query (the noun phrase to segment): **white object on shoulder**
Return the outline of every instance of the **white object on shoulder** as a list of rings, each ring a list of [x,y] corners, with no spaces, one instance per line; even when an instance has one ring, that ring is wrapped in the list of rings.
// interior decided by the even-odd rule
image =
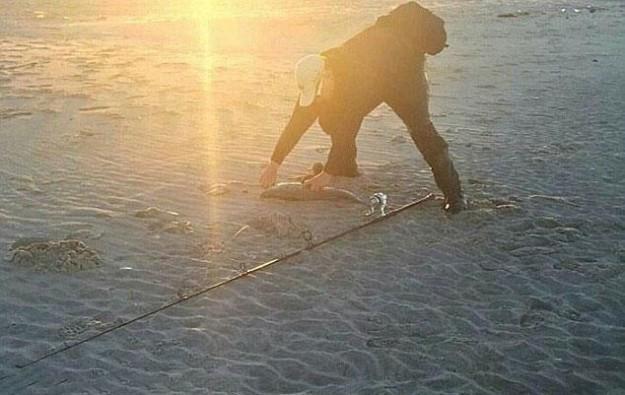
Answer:
[[[322,86],[322,81],[325,68],[325,57],[318,55],[307,55],[298,61],[295,68],[295,75],[300,93],[299,101],[299,105],[303,107],[310,106],[315,100],[316,96],[320,94]]]

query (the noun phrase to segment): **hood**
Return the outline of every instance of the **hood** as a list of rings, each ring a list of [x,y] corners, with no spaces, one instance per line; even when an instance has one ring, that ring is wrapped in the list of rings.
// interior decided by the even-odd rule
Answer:
[[[417,2],[411,1],[396,8],[388,14],[378,18],[375,26],[391,29],[400,37],[405,38],[409,41],[410,46],[417,51],[434,55],[440,52],[446,47],[447,35],[444,26],[444,21],[427,9],[419,5]]]

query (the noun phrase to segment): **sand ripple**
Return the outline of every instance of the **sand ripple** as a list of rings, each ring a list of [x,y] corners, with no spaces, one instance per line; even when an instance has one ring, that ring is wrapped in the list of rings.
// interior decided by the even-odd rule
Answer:
[[[319,2],[293,2],[287,11],[275,2],[261,2],[273,15],[195,24],[184,18],[124,19],[125,7],[100,6],[104,15],[64,20],[61,11],[79,12],[87,7],[57,7],[61,2],[35,2],[42,7],[22,7],[20,2],[4,2],[0,10],[0,159],[0,249],[7,252],[19,237],[45,237],[15,246],[30,265],[21,268],[10,253],[0,261],[0,393],[300,393],[305,394],[490,393],[616,393],[625,387],[625,296],[625,206],[623,138],[623,8],[610,0],[597,0],[608,12],[577,12],[544,2],[434,2],[447,21],[451,46],[439,56],[428,58],[434,123],[448,142],[472,208],[454,217],[445,217],[435,201],[274,267],[120,329],[22,370],[15,367],[181,298],[304,245],[303,228],[318,240],[362,223],[361,209],[330,202],[291,203],[259,201],[255,182],[297,97],[291,69],[296,58],[342,40],[389,8],[390,2],[364,2],[355,7]],[[356,180],[338,179],[337,184],[364,196],[385,191],[393,208],[436,188],[427,165],[416,152],[403,124],[387,106],[380,106],[366,119],[358,139],[358,161],[364,175]],[[311,163],[325,160],[330,139],[314,125],[280,169],[280,180],[304,173]],[[101,252],[107,263],[98,269],[57,273],[54,269],[88,250]],[[507,20],[496,16],[519,10],[531,14]],[[15,10],[28,15],[27,24],[13,19]],[[65,250],[66,238],[86,242]],[[43,242],[45,254],[26,248]]]

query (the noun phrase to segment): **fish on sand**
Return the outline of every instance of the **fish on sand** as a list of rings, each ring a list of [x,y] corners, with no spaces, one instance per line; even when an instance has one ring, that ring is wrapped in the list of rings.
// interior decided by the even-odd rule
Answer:
[[[369,202],[360,198],[353,193],[344,189],[332,187],[325,187],[318,191],[313,191],[302,184],[297,182],[287,182],[277,184],[261,193],[261,198],[270,199],[278,199],[292,201],[309,201],[318,200],[341,201],[348,201],[364,205],[369,206]]]

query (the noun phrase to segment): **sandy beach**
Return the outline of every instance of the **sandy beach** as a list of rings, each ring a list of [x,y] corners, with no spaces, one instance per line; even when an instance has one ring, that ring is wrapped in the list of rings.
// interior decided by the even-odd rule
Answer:
[[[156,311],[259,265],[368,222],[362,206],[346,202],[287,202],[259,199],[258,176],[292,110],[297,94],[292,68],[299,57],[338,45],[399,3],[390,1],[324,2],[273,0],[265,2],[147,2],[135,0],[113,7],[99,1],[92,2],[8,1],[0,11],[0,394],[14,394],[608,394],[625,394],[625,111],[625,5],[615,1],[577,2],[421,1],[446,20],[450,47],[427,61],[433,122],[448,142],[471,209],[447,217],[434,200],[170,307]],[[358,137],[358,161],[363,175],[354,179],[338,178],[337,184],[364,198],[376,192],[386,193],[392,210],[437,190],[429,169],[410,140],[405,127],[387,106],[380,106],[366,119]],[[308,132],[280,169],[279,181],[289,181],[328,156],[330,140],[317,125]]]

